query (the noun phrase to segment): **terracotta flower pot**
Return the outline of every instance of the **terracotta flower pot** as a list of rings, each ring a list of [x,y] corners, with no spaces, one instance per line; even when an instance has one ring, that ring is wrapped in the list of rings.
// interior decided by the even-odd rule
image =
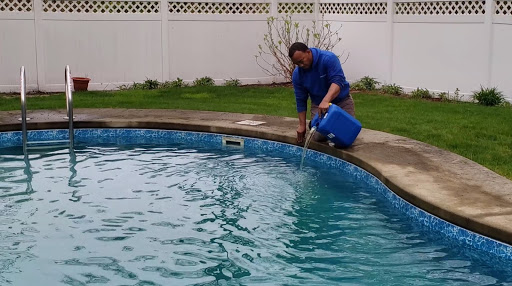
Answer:
[[[87,91],[88,87],[88,84],[90,80],[90,78],[80,77],[72,77],[74,89],[74,91]]]

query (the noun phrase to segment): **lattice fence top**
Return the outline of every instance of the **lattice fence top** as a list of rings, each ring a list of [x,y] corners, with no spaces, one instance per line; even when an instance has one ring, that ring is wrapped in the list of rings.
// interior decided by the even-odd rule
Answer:
[[[495,13],[498,15],[512,15],[512,1],[496,1],[496,8]]]
[[[297,14],[305,14],[314,13],[314,4],[312,3],[278,3],[278,13],[287,14],[292,14],[290,13]]]
[[[442,1],[438,2],[407,2],[395,3],[395,14],[400,15],[476,15],[485,14],[485,1]]]
[[[239,3],[217,2],[212,3],[202,2],[169,2],[169,12],[173,14],[270,14],[270,3]]]
[[[68,13],[80,13],[103,14],[152,14],[159,13],[160,9],[160,2],[156,1],[101,1],[81,0],[77,1],[71,0],[43,0],[43,12]]]
[[[335,14],[358,15],[366,15],[387,14],[387,2],[374,2],[370,3],[320,3],[320,14]]]
[[[31,12],[32,10],[32,0],[0,0],[0,11],[2,12],[6,11],[7,12]]]
[[[160,1],[106,1],[84,0],[43,0],[43,12],[66,13],[118,14],[154,14],[160,12]],[[395,14],[400,15],[480,15],[485,14],[485,1],[436,1],[432,2],[395,2]],[[169,2],[169,12],[175,14],[270,14],[271,3],[247,3],[225,2]],[[387,13],[387,2],[357,3],[338,3],[319,3],[320,14],[367,15],[381,15]],[[33,12],[33,0],[0,0],[0,12]],[[278,3],[278,14],[307,14],[314,13],[314,3]],[[495,15],[512,15],[512,1],[508,0],[495,1]]]

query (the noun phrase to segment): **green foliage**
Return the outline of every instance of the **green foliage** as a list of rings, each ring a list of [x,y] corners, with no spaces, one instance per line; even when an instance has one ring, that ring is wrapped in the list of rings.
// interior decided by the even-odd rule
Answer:
[[[164,89],[166,89],[171,88],[172,82],[173,81],[167,81],[160,83],[159,88]]]
[[[359,80],[365,88],[367,90],[375,90],[377,85],[378,85],[381,83],[374,78],[367,76],[365,76]]]
[[[255,54],[256,62],[266,74],[285,78],[290,82],[295,66],[288,55],[288,50],[291,45],[296,42],[301,42],[309,46],[331,51],[341,40],[339,33],[341,26],[333,30],[333,26],[322,18],[318,24],[315,20],[309,25],[292,21],[292,14],[287,14],[280,19],[275,17],[267,17],[267,32],[264,36],[263,40],[263,44],[258,45],[258,55]]]
[[[139,89],[148,90],[158,89],[160,85],[160,82],[157,80],[147,79],[141,84]]]
[[[478,91],[473,92],[473,99],[478,103],[485,106],[497,106],[503,104],[505,101],[504,97],[502,93],[503,92],[498,91],[497,87],[490,88],[486,88],[480,87],[482,88]]]
[[[227,86],[239,86],[241,84],[240,80],[236,79],[232,79],[232,78],[229,80],[225,80],[225,81],[224,85]]]
[[[142,89],[149,89],[147,90],[158,89],[160,86],[160,82],[158,80],[154,80],[148,79],[142,84],[144,84],[144,88]]]
[[[132,86],[130,85],[122,84],[124,85],[120,85],[118,88],[118,89],[123,91],[126,90],[131,90],[132,88]]]
[[[368,76],[364,76],[364,77],[357,81],[352,84],[351,83],[351,88],[355,90],[375,90],[377,85],[378,85],[381,83],[374,78]]]
[[[457,101],[462,101],[463,96],[461,94],[460,96],[460,91],[457,87],[456,90],[455,90],[452,95],[450,92],[443,92],[435,94],[434,95],[441,99],[443,101],[452,102]]]
[[[178,88],[190,86],[180,78],[175,79],[177,80],[171,81],[166,81],[161,84],[158,80],[154,80],[148,79],[140,84],[135,82],[131,85],[123,85],[119,86],[119,90],[148,90],[159,89]],[[201,78],[196,78],[193,83],[194,86],[215,86],[215,81],[210,77],[203,77]],[[233,79],[229,82],[233,85],[239,85],[240,81],[237,79]]]
[[[146,79],[144,82],[140,83],[138,83],[134,82],[133,85],[123,85],[119,86],[119,89],[122,90],[150,90],[157,89],[160,87],[160,83],[158,80]]]
[[[464,96],[460,95],[460,91],[459,88],[456,88],[455,92],[454,90],[454,94],[452,97],[449,93],[448,96],[448,100],[453,101],[461,101],[463,97]]]
[[[365,88],[363,84],[359,81],[357,81],[350,84],[350,89],[352,90],[356,90],[360,91],[365,90]]]
[[[131,87],[131,89],[136,90],[142,90],[146,89],[144,83],[137,83],[135,81]]]
[[[193,86],[215,86],[215,81],[210,77],[206,76],[201,78],[196,78],[193,82]]]
[[[388,94],[399,96],[399,95],[403,94],[403,89],[401,86],[394,84],[389,84],[387,85],[383,85],[381,89],[381,92]]]
[[[438,98],[442,101],[450,101],[449,98],[449,92],[442,92],[438,93],[434,93],[433,95]]]
[[[432,95],[428,89],[422,89],[418,88],[410,93],[411,97],[416,98],[432,98]]]
[[[179,88],[188,86],[188,84],[184,82],[181,78],[177,78],[176,80],[172,81],[167,81],[163,83],[161,83],[160,88],[165,88],[163,89],[172,88]]]

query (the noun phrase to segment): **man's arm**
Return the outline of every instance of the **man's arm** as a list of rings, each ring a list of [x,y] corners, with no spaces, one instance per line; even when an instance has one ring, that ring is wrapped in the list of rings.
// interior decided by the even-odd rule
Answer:
[[[308,91],[304,88],[296,70],[293,75],[292,80],[295,95],[296,99],[296,106],[298,114],[299,124],[297,128],[297,142],[300,143],[304,142],[306,131],[306,117],[307,107]]]
[[[341,89],[339,85],[335,83],[331,83],[327,93],[318,107],[320,113],[323,114],[326,112],[329,107],[329,103],[337,97],[340,92]]]
[[[293,83],[294,92],[296,100],[296,109],[298,113],[302,112],[307,111],[307,102],[309,95],[308,91],[306,89],[302,84],[299,79],[297,79],[295,75],[294,75],[292,83]]]
[[[327,93],[324,97],[322,101],[319,105],[319,113],[324,114],[329,107],[329,103],[333,101],[339,94],[345,82],[345,77],[340,63],[339,58],[333,54],[328,58],[327,67],[327,72],[330,84],[330,86]]]
[[[304,111],[298,113],[299,123],[299,125],[297,129],[297,142],[300,143],[304,142],[305,137],[306,133],[306,111]]]

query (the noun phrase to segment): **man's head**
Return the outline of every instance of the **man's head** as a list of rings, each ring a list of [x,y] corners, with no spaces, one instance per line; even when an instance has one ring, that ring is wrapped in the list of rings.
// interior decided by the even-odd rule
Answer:
[[[303,69],[309,69],[311,66],[313,62],[313,58],[311,50],[303,43],[299,42],[295,42],[297,43],[292,44],[289,49],[289,56],[294,64],[298,66]]]

